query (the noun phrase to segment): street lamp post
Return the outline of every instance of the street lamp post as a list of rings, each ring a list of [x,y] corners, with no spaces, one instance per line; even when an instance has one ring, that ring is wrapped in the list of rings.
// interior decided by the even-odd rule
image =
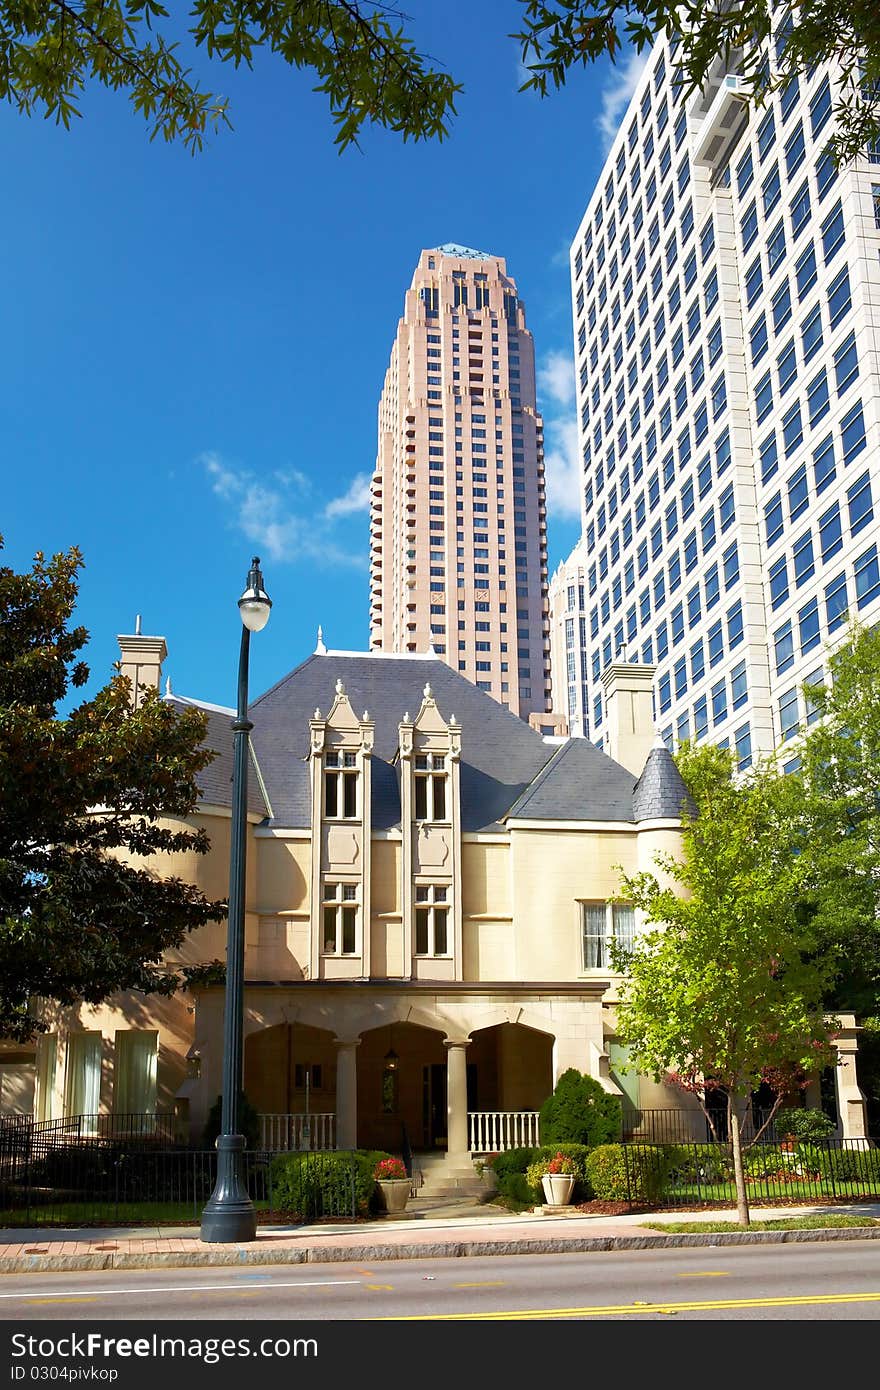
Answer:
[[[200,1237],[206,1243],[252,1241],[256,1234],[255,1211],[245,1183],[242,1163],[245,1139],[239,1132],[240,1101],[243,1077],[243,981],[248,759],[249,734],[253,726],[248,717],[248,668],[250,632],[259,632],[267,623],[272,605],[264,589],[259,557],[253,559],[245,590],[238,602],[243,627],[239,660],[237,715],[233,725],[233,777],[223,1065],[221,1132],[217,1139],[217,1180],[211,1196],[203,1210]]]

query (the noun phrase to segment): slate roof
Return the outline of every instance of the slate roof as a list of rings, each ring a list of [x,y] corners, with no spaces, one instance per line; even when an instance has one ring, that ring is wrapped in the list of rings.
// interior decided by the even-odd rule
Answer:
[[[676,766],[671,754],[664,745],[657,745],[651,751],[633,794],[633,807],[635,819],[639,821],[663,818],[679,818],[683,812],[690,816],[696,814],[696,806]]]
[[[366,710],[376,726],[372,766],[372,823],[376,830],[400,825],[398,725],[406,712],[414,720],[421,706],[425,684],[429,682],[440,713],[447,723],[454,714],[461,728],[461,811],[463,831],[498,829],[505,819],[634,822],[649,816],[678,816],[684,786],[666,750],[653,750],[639,784],[630,773],[586,739],[572,739],[562,744],[546,743],[542,736],[438,658],[331,652],[313,654],[250,705],[252,758],[248,808],[282,827],[310,828],[311,798],[309,767],[309,722],[317,708],[328,715],[339,679],[358,717]],[[233,712],[208,708],[208,744],[220,754],[198,778],[205,800],[222,805],[231,804]],[[168,697],[180,704],[198,704],[196,700]]]
[[[204,801],[212,805],[231,806],[233,763],[233,736],[231,727],[235,712],[202,705],[196,700],[171,695],[165,698],[180,708],[196,706],[208,715],[208,728],[204,743],[217,754],[214,760],[197,774],[196,781]],[[248,779],[248,811],[266,817],[269,813],[252,759]]]
[[[624,768],[605,754],[587,739],[575,738],[561,745],[542,771],[520,797],[509,813],[512,817],[536,819],[633,821],[633,795],[636,779]]]

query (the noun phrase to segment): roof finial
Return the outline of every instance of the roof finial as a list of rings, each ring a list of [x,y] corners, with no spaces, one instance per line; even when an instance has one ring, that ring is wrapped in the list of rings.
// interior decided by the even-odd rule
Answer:
[[[337,679],[335,686],[335,692],[337,696],[341,696],[345,695],[345,688],[344,684],[341,679]]]
[[[317,640],[315,650],[315,654],[326,654],[327,649],[323,639],[323,632],[322,627],[320,624],[317,629]]]
[[[369,722],[369,713],[366,708],[364,711],[362,722],[365,723]]]
[[[432,698],[432,689],[429,681],[425,686],[423,693],[425,698],[428,699]]]
[[[142,619],[140,614],[137,614],[135,624],[135,635],[142,635]]]
[[[172,697],[172,684],[170,675],[166,677],[165,694],[166,699]]]

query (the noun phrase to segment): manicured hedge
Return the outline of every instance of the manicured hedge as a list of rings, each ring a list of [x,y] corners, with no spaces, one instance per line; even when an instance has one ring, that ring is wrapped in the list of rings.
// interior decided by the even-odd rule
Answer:
[[[315,1153],[287,1153],[277,1155],[272,1163],[271,1175],[273,1204],[277,1209],[309,1219],[322,1214],[341,1214],[350,1209],[353,1184],[356,1214],[365,1215],[378,1209],[378,1189],[373,1175],[377,1162],[392,1155],[384,1151],[366,1151],[356,1150]]]
[[[633,1146],[618,1144],[605,1144],[592,1149],[586,1159],[586,1175],[598,1200],[656,1201],[663,1194],[670,1165],[663,1148],[658,1146]]]

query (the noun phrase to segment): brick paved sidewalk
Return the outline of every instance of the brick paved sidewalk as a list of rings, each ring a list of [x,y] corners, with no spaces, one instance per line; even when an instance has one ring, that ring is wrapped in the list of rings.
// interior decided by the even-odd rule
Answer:
[[[574,1210],[552,1214],[510,1213],[489,1207],[455,1207],[443,1215],[435,1209],[413,1219],[381,1220],[351,1224],[260,1227],[255,1241],[228,1245],[203,1245],[197,1228],[178,1228],[0,1231],[0,1274],[59,1270],[275,1264],[502,1254],[651,1248],[656,1246],[748,1243],[880,1237],[880,1227],[721,1234],[664,1234],[647,1228],[642,1222],[735,1219],[733,1212],[658,1213],[647,1216],[589,1216]],[[828,1208],[806,1207],[755,1211],[754,1219],[823,1213]],[[880,1204],[865,1203],[833,1208],[834,1213],[880,1218]]]

